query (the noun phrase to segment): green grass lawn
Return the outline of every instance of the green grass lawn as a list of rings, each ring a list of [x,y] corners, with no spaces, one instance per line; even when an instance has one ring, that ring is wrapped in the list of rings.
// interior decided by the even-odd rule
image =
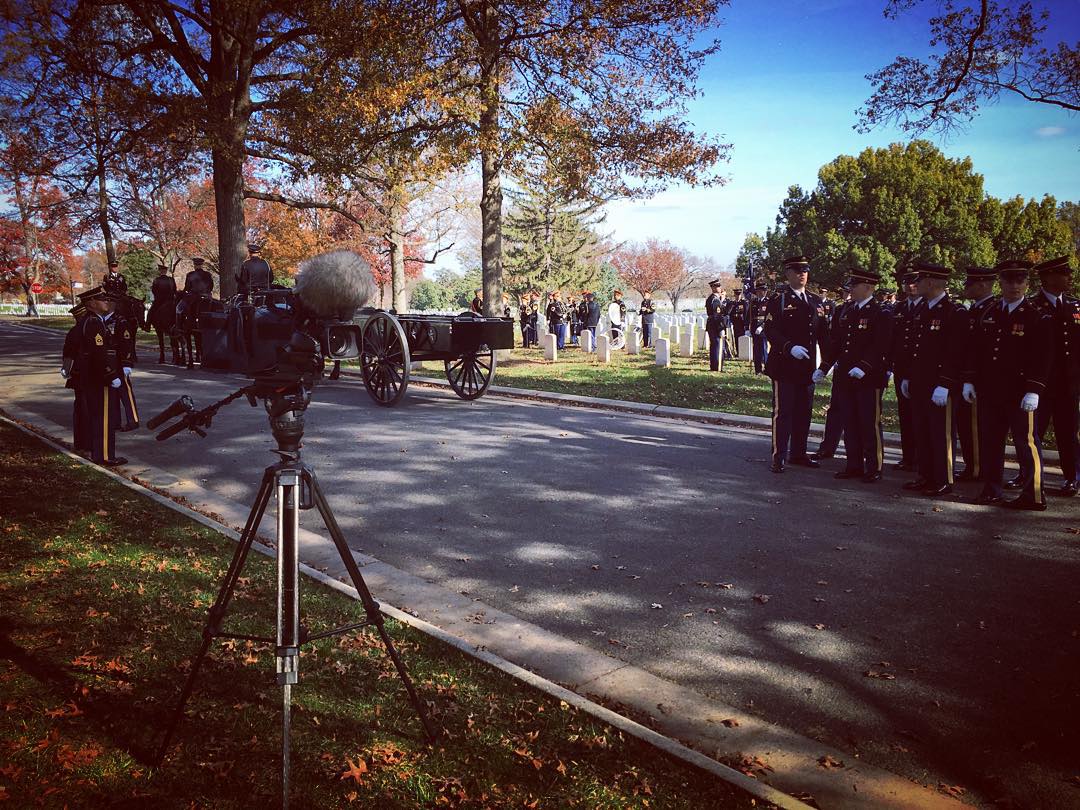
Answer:
[[[0,493],[0,797],[14,807],[276,807],[278,794],[280,688],[275,685],[273,652],[252,642],[218,641],[202,672],[173,750],[160,768],[148,763],[195,652],[206,614],[234,547],[226,538],[45,447],[19,431],[0,424],[0,460],[10,472]],[[433,748],[423,745],[420,727],[375,633],[355,633],[306,646],[294,694],[293,795],[296,807],[643,808],[700,808],[761,806],[729,785],[677,761],[406,626],[389,622],[389,628],[443,737]],[[274,563],[254,553],[243,575],[226,626],[234,632],[273,635]],[[305,579],[303,612],[313,631],[361,619],[360,604]]]

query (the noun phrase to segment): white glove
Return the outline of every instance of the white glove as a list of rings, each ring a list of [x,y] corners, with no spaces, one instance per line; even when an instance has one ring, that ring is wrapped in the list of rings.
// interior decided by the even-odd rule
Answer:
[[[825,373],[820,369],[815,369],[812,375],[812,382],[815,384],[821,383],[825,378]]]
[[[809,358],[809,352],[804,346],[795,345],[790,350],[790,355],[797,360],[805,360]]]
[[[945,403],[949,401],[949,389],[942,385],[939,385],[930,396],[930,401],[932,402],[940,408],[944,407]]]
[[[887,373],[886,380],[886,385],[890,382],[892,381],[894,375],[892,371],[888,371]]]
[[[128,367],[123,367],[123,372],[126,377],[130,377],[132,373],[132,368]]]
[[[850,369],[848,373],[850,377],[856,380],[860,380],[865,377],[865,373],[860,367],[856,366]]]
[[[114,378],[110,383],[110,387],[115,389],[121,387],[121,380],[118,378]]]
[[[972,383],[963,383],[962,397],[966,403],[971,404],[975,402],[976,398],[976,392]]]
[[[1024,395],[1020,405],[1021,409],[1026,412],[1032,412],[1038,409],[1040,397],[1038,393],[1029,392]]]
[[[906,398],[910,399],[909,386],[909,381],[903,378],[900,383],[900,390],[902,395]]]
[[[764,327],[760,326],[755,329],[754,335],[761,335],[763,331],[763,328]]]
[[[60,368],[59,372],[62,377],[62,378],[67,379],[70,377],[69,372],[64,368]]]

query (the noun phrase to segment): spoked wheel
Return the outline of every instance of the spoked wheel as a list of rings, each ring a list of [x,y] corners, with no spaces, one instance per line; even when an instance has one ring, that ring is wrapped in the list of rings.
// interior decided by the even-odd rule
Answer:
[[[457,395],[466,400],[474,400],[483,395],[489,387],[496,365],[495,351],[483,344],[474,352],[469,352],[458,358],[444,361],[447,379]]]
[[[377,404],[388,407],[397,404],[405,393],[409,378],[410,358],[406,336],[398,321],[386,312],[377,312],[367,320],[362,332],[362,345],[360,358],[362,377],[369,394]]]

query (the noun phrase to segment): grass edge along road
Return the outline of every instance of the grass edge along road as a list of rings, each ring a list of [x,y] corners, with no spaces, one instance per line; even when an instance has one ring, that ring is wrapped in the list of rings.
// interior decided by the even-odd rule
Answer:
[[[236,808],[277,803],[280,691],[274,682],[272,649],[254,642],[218,641],[202,671],[176,743],[162,767],[146,765],[195,652],[207,611],[234,547],[225,537],[131,490],[7,425],[0,424],[0,463],[18,472],[0,492],[0,695],[0,797],[15,806],[76,807],[132,806]],[[768,806],[713,776],[688,766],[407,626],[391,621],[387,624],[443,737],[430,749],[381,644],[372,631],[312,643],[302,654],[300,686],[294,691],[293,794],[312,807],[738,808]],[[274,561],[251,555],[225,625],[234,633],[273,634]],[[314,632],[362,617],[360,603],[305,579],[303,611]]]

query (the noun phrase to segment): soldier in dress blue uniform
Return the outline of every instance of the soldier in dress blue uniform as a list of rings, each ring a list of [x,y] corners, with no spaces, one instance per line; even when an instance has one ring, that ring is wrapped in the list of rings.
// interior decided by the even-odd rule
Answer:
[[[1035,413],[1045,392],[1053,360],[1052,321],[1031,301],[1026,298],[1031,262],[1008,259],[997,266],[1003,295],[981,310],[975,329],[964,378],[963,394],[966,401],[979,403],[978,411],[983,489],[973,502],[977,504],[1001,504],[1010,508],[1040,511],[1046,508],[1043,491],[1041,445],[1035,422]],[[1020,496],[1010,501],[1003,498],[1003,478],[1006,441],[1010,433],[1023,471],[1030,471]]]
[[[736,357],[738,356],[738,350],[739,338],[746,333],[746,326],[748,319],[747,301],[742,298],[743,291],[740,287],[733,290],[733,299],[728,306],[728,316],[730,321],[733,337],[733,350]]]
[[[838,391],[834,380],[826,413],[823,437],[818,449],[811,457],[817,461],[833,458],[844,434],[849,415],[847,409],[852,399]],[[822,303],[828,326],[827,333],[829,337],[827,342],[831,344],[832,326],[845,306],[847,294],[845,290],[841,290],[836,304],[824,298]],[[823,370],[827,373],[833,364],[829,364]]]
[[[83,370],[80,361],[82,353],[82,332],[85,320],[89,315],[84,304],[80,302],[70,311],[76,322],[66,334],[62,356],[61,376],[66,380],[65,387],[74,391],[74,398],[72,415],[73,429],[73,446],[76,453],[89,457],[91,453],[91,444],[89,430],[89,417],[80,376]]]
[[[833,401],[845,418],[843,433],[847,459],[846,469],[834,475],[838,479],[859,478],[866,483],[876,483],[881,477],[884,449],[881,422],[881,403],[888,372],[887,359],[892,343],[892,317],[874,297],[874,289],[881,277],[870,271],[854,269],[850,271],[851,299],[837,310],[820,367],[822,374],[833,368]]]
[[[1074,498],[1078,490],[1078,410],[1080,406],[1080,300],[1069,293],[1072,270],[1066,256],[1040,263],[1034,268],[1041,280],[1041,290],[1030,299],[1030,303],[1050,320],[1053,349],[1048,383],[1036,413],[1035,421],[1040,443],[1044,438],[1049,425],[1053,423],[1064,480],[1062,488],[1050,490],[1051,494]],[[1023,466],[1020,481],[1009,488],[1022,488],[1031,473]]]
[[[567,313],[565,304],[561,301],[561,290],[555,290],[550,294],[549,303],[546,310],[546,314],[550,332],[556,336],[556,348],[560,350],[564,349],[566,344],[566,317]]]
[[[126,464],[126,459],[117,456],[115,450],[115,434],[120,418],[119,390],[122,385],[122,367],[107,326],[117,303],[114,295],[101,287],[96,287],[79,296],[89,313],[84,320],[80,339],[79,376],[80,394],[85,404],[90,443],[90,459],[96,463],[111,466]]]
[[[647,348],[652,345],[652,331],[655,320],[655,305],[650,292],[646,291],[643,295],[643,299],[639,308],[639,314],[641,319],[643,340],[643,347]]]
[[[958,480],[973,481],[981,479],[981,456],[978,438],[978,406],[976,402],[969,402],[962,396],[954,398],[954,422],[965,465],[965,469],[954,477]],[[997,271],[991,268],[968,267],[963,296],[972,302],[968,308],[969,316],[969,336],[973,336],[973,331],[983,310],[994,302],[993,289],[998,276]]]
[[[961,375],[969,339],[969,325],[967,310],[948,295],[946,285],[950,272],[946,266],[923,263],[917,265],[919,292],[923,299],[914,310],[905,348],[898,361],[896,373],[901,379],[901,395],[910,401],[918,448],[918,477],[904,484],[904,488],[930,496],[940,496],[952,492],[954,480],[953,465],[954,446],[952,398],[961,394]]]
[[[519,324],[522,337],[522,348],[529,348],[531,344],[528,326],[530,310],[528,296],[523,294],[520,300],[519,311]]]
[[[136,342],[137,326],[131,318],[115,310],[112,314],[103,319],[111,339],[111,344],[116,353],[117,361],[122,369],[121,384],[118,393],[122,416],[121,424],[118,429],[122,432],[128,432],[139,427],[139,419],[136,399],[131,379],[133,369],[137,362]]]
[[[269,290],[273,281],[272,269],[269,264],[261,255],[260,245],[252,243],[247,246],[249,257],[242,263],[239,274],[235,276],[238,293],[244,296]]]
[[[918,290],[918,276],[909,265],[903,265],[897,272],[898,287],[906,297],[893,308],[894,315],[893,344],[890,354],[890,370],[893,376],[901,438],[901,460],[895,465],[898,470],[916,471],[918,450],[910,400],[900,392],[901,377],[896,373],[897,366],[903,363],[902,355],[908,343],[912,317],[916,308],[923,299]]]
[[[773,442],[771,471],[782,474],[786,463],[818,468],[819,463],[807,456],[806,447],[811,417],[814,387],[825,375],[815,367],[817,350],[826,339],[824,312],[820,298],[806,290],[810,262],[805,256],[792,256],[783,261],[786,284],[771,296],[766,307],[764,333],[772,347],[764,369],[773,382],[772,438]]]
[[[125,277],[118,270],[119,264],[116,260],[108,261],[108,270],[102,281],[102,287],[109,293],[117,298],[117,300],[127,296],[128,290]]]
[[[707,316],[706,329],[709,340],[709,355],[710,371],[720,371],[721,335],[724,331],[726,318],[724,298],[719,294],[723,283],[718,279],[709,282],[711,292],[705,303]]]
[[[768,302],[766,294],[767,288],[764,283],[759,282],[755,285],[753,298],[750,303],[750,328],[753,338],[753,358],[755,374],[762,375],[768,352],[766,339],[764,333],[764,324]]]

